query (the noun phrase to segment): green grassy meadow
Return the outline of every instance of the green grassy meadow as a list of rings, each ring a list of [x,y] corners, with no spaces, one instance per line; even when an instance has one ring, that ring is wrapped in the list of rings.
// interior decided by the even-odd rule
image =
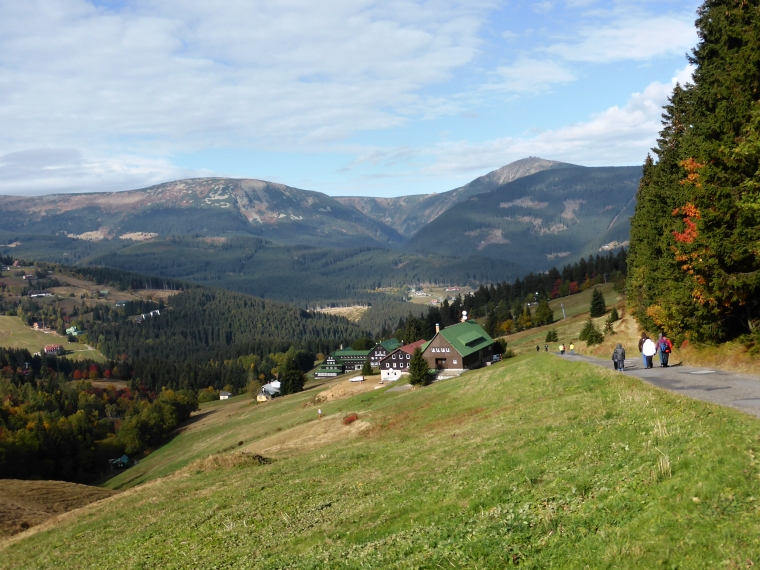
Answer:
[[[16,537],[0,547],[0,567],[11,568],[501,568],[516,565],[527,568],[744,568],[760,559],[760,421],[744,414],[671,394],[627,376],[543,354],[520,357],[409,393],[375,390],[349,399],[319,404],[327,417],[318,422],[310,391],[257,406],[241,398],[211,403],[202,409],[207,415],[107,486],[130,490],[65,517],[55,526]],[[343,426],[340,419],[355,411],[364,429]],[[239,451],[257,451],[273,460],[267,465]]]
[[[11,316],[0,316],[0,347],[28,349],[32,354],[43,350],[45,345],[54,344],[61,344],[66,351],[65,357],[74,360],[90,359],[99,362],[105,362],[106,358],[101,352],[94,348],[90,348],[86,345],[68,342],[67,338],[40,331],[36,331],[24,325],[19,317]]]

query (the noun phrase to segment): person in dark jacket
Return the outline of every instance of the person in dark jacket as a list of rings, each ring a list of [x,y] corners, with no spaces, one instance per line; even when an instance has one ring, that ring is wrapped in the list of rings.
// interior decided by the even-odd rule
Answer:
[[[625,366],[625,350],[619,342],[612,355],[612,359],[614,364],[615,370],[619,371],[624,372]]]
[[[646,356],[643,353],[643,346],[645,341],[649,338],[646,332],[642,332],[641,338],[640,339],[638,343],[638,348],[642,356],[644,367],[649,368]]]
[[[667,367],[668,365],[669,355],[672,351],[672,342],[661,332],[657,343],[657,350],[659,354],[661,365],[661,367]]]

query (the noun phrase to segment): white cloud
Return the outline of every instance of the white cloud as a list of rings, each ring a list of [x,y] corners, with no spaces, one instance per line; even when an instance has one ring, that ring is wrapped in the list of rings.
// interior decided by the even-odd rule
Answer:
[[[686,53],[696,42],[697,37],[693,22],[693,16],[626,16],[611,25],[591,26],[580,29],[580,41],[573,43],[560,43],[549,46],[545,51],[568,61],[603,63],[626,60],[649,60],[655,57],[666,55],[680,55]]]
[[[692,68],[687,67],[676,75],[670,83],[653,82],[641,93],[634,93],[623,107],[615,106],[593,116],[587,121],[543,132],[531,138],[518,138],[508,137],[477,143],[467,141],[443,142],[430,152],[435,156],[435,163],[425,168],[425,173],[432,176],[462,177],[468,175],[478,175],[529,155],[591,166],[642,163],[648,151],[655,143],[661,124],[662,109],[676,82],[683,84],[691,80]]]
[[[329,5],[303,0],[279,2],[233,0],[222,2],[163,0],[137,0],[127,7],[109,10],[82,0],[0,1],[0,153],[39,148],[56,147],[106,150],[115,156],[125,153],[166,156],[174,152],[258,142],[267,146],[333,141],[359,131],[386,129],[404,124],[407,110],[424,110],[429,102],[419,94],[425,86],[447,80],[457,70],[472,60],[479,44],[478,32],[487,7],[483,2],[398,0],[390,4],[376,0],[333,0]],[[433,101],[439,113],[444,107]]]
[[[124,155],[105,158],[85,158],[77,149],[58,149],[52,148],[15,152],[0,156],[0,178],[4,192],[32,195],[50,193],[51,187],[61,192],[111,191],[143,187],[168,180],[195,177],[209,176],[210,172],[178,168],[163,160]]]
[[[554,84],[571,82],[575,79],[575,75],[565,67],[551,61],[522,58],[512,65],[497,68],[496,73],[503,81],[486,86],[490,89],[494,89],[507,92],[524,93],[534,93],[544,91]]]

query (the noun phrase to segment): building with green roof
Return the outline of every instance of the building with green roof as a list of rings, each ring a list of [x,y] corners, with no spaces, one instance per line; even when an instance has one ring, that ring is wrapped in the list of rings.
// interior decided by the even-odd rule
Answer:
[[[349,348],[336,351],[332,354],[336,359],[340,359],[345,366],[345,371],[357,370],[361,370],[370,353],[370,350],[354,350],[349,347]]]
[[[494,340],[475,321],[467,320],[448,327],[437,332],[433,339],[423,347],[423,356],[427,361],[431,369],[440,370],[462,371],[483,366],[493,358]]]
[[[345,365],[342,360],[332,355],[328,355],[325,359],[319,366],[314,373],[314,378],[329,378],[338,376],[345,373]]]

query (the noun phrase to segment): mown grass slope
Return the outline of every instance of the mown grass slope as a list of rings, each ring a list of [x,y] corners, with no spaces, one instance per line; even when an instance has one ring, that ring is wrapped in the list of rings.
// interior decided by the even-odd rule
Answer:
[[[0,551],[0,565],[9,568],[499,568],[517,564],[526,568],[668,568],[743,567],[760,559],[760,422],[741,413],[667,393],[627,376],[543,354],[521,357],[421,389],[403,393],[380,390],[321,405],[328,418],[318,421],[308,393],[260,406],[220,402],[216,414],[230,413],[228,421],[182,434],[148,458],[167,473],[180,465],[180,470],[87,508],[44,531],[19,536]],[[325,433],[325,425],[343,429],[340,417],[355,411],[364,427],[331,439],[309,438],[309,433]],[[264,443],[271,436],[286,441],[290,432],[305,444],[291,448]],[[235,448],[215,458],[189,462],[192,456],[221,449],[227,442]],[[245,449],[271,457],[269,465],[235,450],[239,438]],[[204,437],[202,429],[219,430],[214,437]]]

